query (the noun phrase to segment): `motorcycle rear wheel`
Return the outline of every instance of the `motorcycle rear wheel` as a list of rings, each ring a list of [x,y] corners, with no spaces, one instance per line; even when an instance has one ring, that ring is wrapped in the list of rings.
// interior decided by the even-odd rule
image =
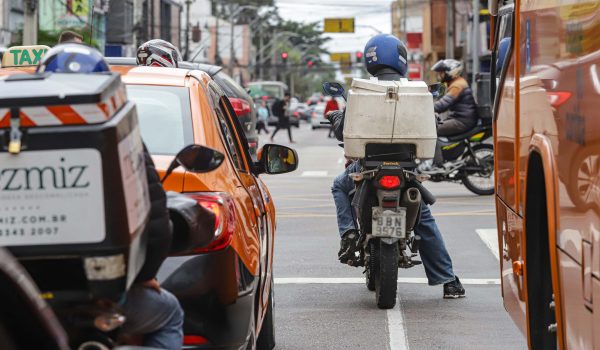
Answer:
[[[377,263],[378,259],[379,251],[379,246],[378,241],[371,241],[368,245],[370,255],[367,263],[367,267],[365,272],[366,284],[368,291],[375,291],[375,275],[374,270],[379,268]]]
[[[376,274],[374,275],[376,300],[378,308],[383,309],[390,309],[394,307],[396,303],[399,253],[399,248],[397,243],[391,244],[387,244],[378,239],[372,243],[379,246],[379,252],[375,258],[378,260],[377,269],[372,271]]]
[[[472,148],[475,156],[480,162],[482,167],[481,171],[474,173],[463,172],[462,177],[462,182],[467,189],[478,195],[492,195],[494,192],[494,158],[493,145],[489,144],[479,144]],[[483,180],[482,183],[477,183],[476,178]],[[471,159],[468,163],[475,164]]]

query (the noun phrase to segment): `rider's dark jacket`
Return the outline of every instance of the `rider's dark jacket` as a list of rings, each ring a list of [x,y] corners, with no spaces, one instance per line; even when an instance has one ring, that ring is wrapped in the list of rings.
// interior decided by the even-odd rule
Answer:
[[[465,128],[470,129],[476,125],[478,118],[476,107],[476,103],[474,99],[472,91],[464,78],[459,77],[452,80],[445,95],[439,100],[434,103],[434,111],[439,114],[447,111],[451,112],[448,118],[458,120],[464,124]]]
[[[333,130],[337,140],[343,141],[343,132],[345,113],[345,109],[334,111],[329,113],[329,120],[332,124]],[[404,77],[394,70],[389,68],[383,68],[375,75],[379,80],[388,81],[392,81],[399,80]]]
[[[144,157],[151,204],[149,223],[146,228],[147,242],[146,255],[144,264],[137,277],[135,282],[143,282],[155,278],[158,271],[162,263],[168,254],[171,245],[172,233],[168,210],[166,204],[166,195],[161,183],[160,179],[150,155],[144,145]]]

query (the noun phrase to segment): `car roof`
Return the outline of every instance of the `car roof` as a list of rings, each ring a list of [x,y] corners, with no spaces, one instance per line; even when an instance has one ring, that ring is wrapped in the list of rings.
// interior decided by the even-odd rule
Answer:
[[[192,62],[183,61],[179,63],[179,68],[191,70],[200,70],[208,74],[212,78],[218,73],[223,70],[223,67],[214,65]],[[131,57],[106,57],[106,61],[111,65],[124,66],[137,66],[136,58]]]

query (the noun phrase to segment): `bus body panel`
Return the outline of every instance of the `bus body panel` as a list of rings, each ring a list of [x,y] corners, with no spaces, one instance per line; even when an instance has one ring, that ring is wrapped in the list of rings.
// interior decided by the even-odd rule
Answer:
[[[564,347],[570,349],[600,349],[600,1],[561,1],[525,0],[516,2],[516,11],[520,11],[517,34],[516,43],[507,67],[508,71],[504,86],[499,86],[496,131],[497,181],[496,185],[498,221],[504,304],[516,324],[527,335],[526,295],[523,295],[523,282],[514,274],[512,263],[525,260],[523,225],[510,224],[523,219],[526,197],[526,172],[536,135],[548,139],[550,158],[543,161],[545,167],[552,165],[556,173],[550,181],[555,185],[549,187],[555,206],[549,208],[549,220],[554,220],[550,231],[554,260],[553,273],[557,301],[561,306]],[[519,71],[518,84],[514,80],[515,69]]]

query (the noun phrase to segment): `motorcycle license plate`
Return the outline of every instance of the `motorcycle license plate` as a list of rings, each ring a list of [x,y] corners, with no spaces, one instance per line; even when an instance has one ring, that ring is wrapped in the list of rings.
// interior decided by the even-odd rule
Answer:
[[[398,208],[397,211],[385,210],[382,208],[376,207],[373,208],[372,231],[372,235],[376,237],[403,238],[405,237],[406,225],[406,208]]]

